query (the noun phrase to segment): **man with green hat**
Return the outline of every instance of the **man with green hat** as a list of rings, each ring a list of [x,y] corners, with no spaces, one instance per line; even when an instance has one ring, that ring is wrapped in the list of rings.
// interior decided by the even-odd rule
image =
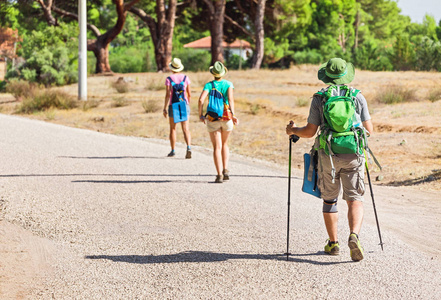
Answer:
[[[351,129],[344,133],[345,137],[352,134],[351,138],[356,139],[356,132],[362,132],[373,133],[373,127],[366,100],[360,91],[347,86],[354,78],[355,72],[353,65],[340,58],[333,58],[319,67],[318,78],[329,86],[322,89],[313,96],[306,126],[298,128],[294,122],[290,121],[286,128],[286,134],[306,138],[314,137],[320,127],[314,148],[318,150],[318,184],[323,202],[323,215],[326,228],[329,238],[325,246],[325,253],[332,255],[338,255],[340,251],[337,232],[338,215],[337,202],[341,190],[343,191],[342,197],[348,204],[348,219],[350,232],[348,243],[352,260],[359,261],[364,258],[364,251],[359,239],[359,234],[363,219],[363,196],[365,191],[364,178],[364,168],[365,160],[361,148],[356,148],[355,153],[334,151],[331,142],[335,137],[342,134],[331,130],[328,109],[333,106],[328,104],[328,99],[350,99],[345,103],[346,107],[353,108],[353,114],[350,121]]]

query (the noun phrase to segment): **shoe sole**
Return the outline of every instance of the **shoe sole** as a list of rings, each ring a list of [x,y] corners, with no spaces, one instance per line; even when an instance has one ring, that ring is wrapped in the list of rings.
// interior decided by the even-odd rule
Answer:
[[[349,240],[348,245],[350,249],[350,254],[353,261],[360,261],[364,259],[363,253],[359,247],[356,241],[350,241]]]
[[[340,254],[340,252],[338,251],[331,252],[327,252],[325,251],[326,254],[336,256]]]

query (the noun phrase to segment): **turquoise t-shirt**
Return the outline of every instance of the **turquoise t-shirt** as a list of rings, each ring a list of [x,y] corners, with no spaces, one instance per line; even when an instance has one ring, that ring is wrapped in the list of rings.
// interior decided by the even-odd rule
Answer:
[[[230,81],[222,79],[223,80],[218,81],[214,80],[214,84],[216,89],[223,94],[226,104],[229,105],[228,94],[228,90],[230,87],[234,89],[234,87],[232,83]],[[206,83],[203,89],[209,92],[212,90],[212,86],[211,81],[207,83]]]

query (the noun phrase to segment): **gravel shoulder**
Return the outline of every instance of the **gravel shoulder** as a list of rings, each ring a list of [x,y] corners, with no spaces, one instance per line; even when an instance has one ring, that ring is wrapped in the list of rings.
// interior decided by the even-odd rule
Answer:
[[[168,143],[158,140],[118,136],[83,130],[0,114],[1,138],[0,152],[3,160],[0,173],[0,251],[2,255],[0,266],[0,299],[140,299],[236,299],[349,298],[398,299],[406,298],[441,299],[441,234],[439,218],[441,212],[440,193],[406,188],[374,186],[375,198],[384,243],[384,252],[378,245],[378,237],[369,192],[365,197],[365,221],[361,236],[367,258],[359,263],[352,263],[345,242],[348,235],[345,203],[340,203],[339,235],[343,245],[340,257],[324,256],[323,247],[326,236],[321,214],[321,202],[300,192],[301,174],[296,170],[292,179],[290,249],[291,255],[288,262],[283,254],[286,248],[287,170],[234,155],[231,164],[231,181],[223,184],[214,184],[214,169],[210,150],[194,147],[192,160],[184,160],[185,147],[179,146],[177,158],[166,158]]]

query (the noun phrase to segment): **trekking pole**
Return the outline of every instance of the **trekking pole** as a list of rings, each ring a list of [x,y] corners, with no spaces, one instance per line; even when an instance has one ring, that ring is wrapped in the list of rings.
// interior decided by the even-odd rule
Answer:
[[[291,163],[292,147],[292,143],[296,143],[299,139],[300,138],[296,135],[291,135],[289,138],[290,143],[289,144],[289,162],[288,181],[288,203],[287,222],[287,252],[286,250],[287,262],[289,259],[289,254],[290,256],[289,249],[289,236],[290,216],[290,199],[291,179]]]
[[[366,171],[368,179],[371,195],[373,206],[374,213],[376,221],[377,228],[379,236],[381,248],[384,252],[383,245],[380,229],[377,213],[374,199],[374,195],[371,181],[368,166],[368,162],[366,156],[366,151],[365,154],[365,161]]]

